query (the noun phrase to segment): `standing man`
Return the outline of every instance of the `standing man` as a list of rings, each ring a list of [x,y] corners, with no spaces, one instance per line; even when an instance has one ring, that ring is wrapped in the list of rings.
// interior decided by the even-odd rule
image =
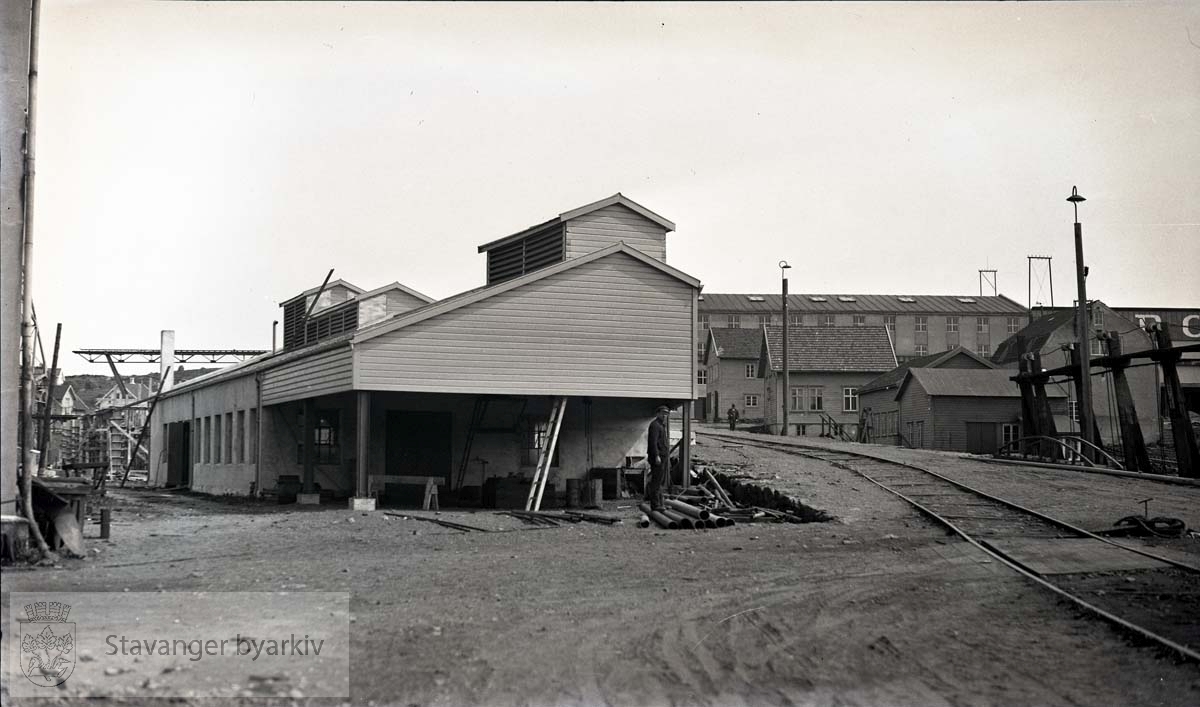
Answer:
[[[652,509],[656,511],[661,511],[665,509],[663,486],[666,481],[669,460],[670,448],[666,423],[669,413],[669,408],[663,404],[656,408],[654,420],[650,423],[647,441],[647,458],[651,468],[650,477],[645,490],[645,496]]]
[[[736,424],[739,419],[739,414],[735,404],[732,404],[727,412],[727,417],[730,431],[734,431],[736,427]]]

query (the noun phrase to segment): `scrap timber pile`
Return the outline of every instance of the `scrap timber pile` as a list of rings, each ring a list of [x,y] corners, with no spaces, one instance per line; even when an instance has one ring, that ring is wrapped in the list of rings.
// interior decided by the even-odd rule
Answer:
[[[666,508],[661,512],[652,510],[649,504],[644,502],[638,505],[643,514],[639,524],[641,528],[648,527],[653,523],[664,529],[711,529],[732,526],[739,522],[804,523],[800,516],[784,511],[756,506],[747,506],[736,503],[709,471],[705,470],[703,484],[684,489],[681,493],[668,497],[665,501]]]

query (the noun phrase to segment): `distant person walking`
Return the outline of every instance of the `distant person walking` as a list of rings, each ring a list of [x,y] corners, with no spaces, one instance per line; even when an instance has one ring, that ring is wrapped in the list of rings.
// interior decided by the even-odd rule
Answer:
[[[663,487],[666,481],[667,469],[669,463],[670,449],[666,423],[669,413],[669,407],[661,405],[655,410],[655,419],[650,423],[647,440],[647,457],[651,470],[650,476],[645,489],[645,498],[653,510],[660,511],[665,510]]]
[[[736,425],[740,417],[736,405],[732,404],[727,412],[727,417],[730,431],[734,431],[736,429]]]

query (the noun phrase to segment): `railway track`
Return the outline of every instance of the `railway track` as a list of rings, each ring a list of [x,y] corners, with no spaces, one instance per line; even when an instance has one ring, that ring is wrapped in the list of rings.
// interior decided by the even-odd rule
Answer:
[[[884,459],[870,454],[706,432],[707,437],[823,461],[856,474],[904,500],[926,516],[1034,582],[1081,609],[1108,622],[1143,641],[1156,645],[1183,659],[1200,663],[1200,568],[1103,538],[1073,525],[971,487],[920,466]]]

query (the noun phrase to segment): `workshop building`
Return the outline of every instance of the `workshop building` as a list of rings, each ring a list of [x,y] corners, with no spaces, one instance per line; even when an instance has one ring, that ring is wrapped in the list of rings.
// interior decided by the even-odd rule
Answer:
[[[762,345],[762,331],[756,328],[739,329],[719,328],[706,330],[707,344],[703,367],[707,372],[706,407],[709,421],[725,421],[730,405],[737,409],[740,422],[752,424],[762,422],[766,414],[763,381],[758,371]]]
[[[554,434],[550,421],[555,400],[566,400],[548,484],[562,497],[566,479],[586,479],[590,470],[619,468],[643,439],[658,404],[682,408],[696,398],[695,349],[698,281],[666,264],[666,235],[675,224],[618,194],[479,247],[487,256],[487,285],[436,302],[399,284],[367,292],[345,282],[309,290],[284,302],[284,348],[175,387],[158,401],[152,426],[153,481],[213,493],[246,494],[294,483],[318,485],[323,495],[402,498],[413,491],[382,477],[429,477],[465,498],[531,476],[540,454]]]

